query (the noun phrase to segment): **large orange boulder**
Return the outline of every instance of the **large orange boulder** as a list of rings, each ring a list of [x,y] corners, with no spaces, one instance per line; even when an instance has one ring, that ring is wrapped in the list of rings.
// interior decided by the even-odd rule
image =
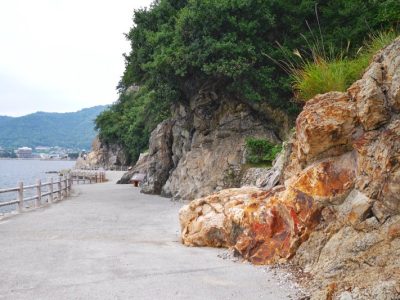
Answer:
[[[197,246],[228,247],[234,245],[237,235],[241,233],[244,227],[244,215],[245,207],[252,202],[258,202],[263,200],[268,193],[260,189],[253,187],[247,187],[239,189],[237,188],[231,189],[223,190],[210,196],[198,199],[181,208],[179,216],[181,227],[181,235],[183,243],[188,246]]]
[[[299,177],[286,188],[282,186],[266,191],[255,188],[247,188],[225,190],[204,198],[198,199],[183,207],[180,211],[180,218],[182,229],[182,240],[185,245],[196,246],[233,247],[238,252],[253,263],[260,264],[270,263],[291,257],[302,242],[307,239],[308,235],[319,222],[321,209],[327,204],[340,202],[345,198],[354,186],[354,155],[345,155],[338,158],[325,160],[314,164],[303,171]]]
[[[270,194],[267,198],[260,202],[253,202],[245,208],[246,229],[239,237],[234,247],[243,257],[256,264],[265,264],[287,259],[294,255],[299,245],[307,239],[309,235],[320,222],[321,210],[329,204],[342,202],[354,187],[354,167],[355,161],[353,155],[345,155],[338,158],[326,160],[312,165],[303,171],[298,178],[287,187]]]

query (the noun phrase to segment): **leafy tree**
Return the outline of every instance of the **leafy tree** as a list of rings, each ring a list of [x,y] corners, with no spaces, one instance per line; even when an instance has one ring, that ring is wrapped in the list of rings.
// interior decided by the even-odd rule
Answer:
[[[125,55],[126,67],[118,87],[121,93],[121,99],[110,110],[98,118],[97,126],[100,130],[100,136],[107,141],[118,141],[127,147],[131,153],[133,161],[137,157],[139,148],[144,149],[148,146],[143,140],[155,126],[155,120],[159,120],[168,115],[167,108],[172,101],[187,102],[201,87],[208,86],[227,96],[249,102],[253,101],[264,102],[293,114],[298,113],[298,108],[291,100],[293,96],[290,78],[274,61],[285,59],[285,53],[291,53],[295,48],[300,50],[310,47],[306,44],[319,40],[324,48],[333,45],[339,50],[349,44],[349,56],[354,55],[370,32],[399,25],[400,8],[397,0],[236,0],[157,0],[148,8],[136,10],[133,17],[134,25],[126,36],[131,43],[131,52]],[[144,88],[139,95],[126,101],[124,93],[131,84],[139,85]],[[145,119],[140,115],[146,111],[150,118]],[[163,108],[151,111],[152,106]]]
[[[130,161],[135,161],[141,152],[148,147],[148,142],[151,132],[156,126],[160,122],[169,116],[169,107],[168,102],[162,100],[164,96],[161,89],[156,91],[150,90],[146,87],[143,87],[137,92],[121,94],[119,100],[108,110],[98,116],[95,121],[96,127],[99,131],[99,137],[103,142],[120,144],[124,149]]]
[[[288,76],[263,53],[277,60],[284,58],[282,52],[277,46],[277,41],[285,48],[292,50],[296,48],[307,47],[305,39],[311,41],[319,35],[319,27],[325,44],[346,45],[350,40],[352,49],[356,50],[371,30],[392,26],[398,22],[399,14],[395,15],[392,10],[400,12],[397,2],[390,0],[383,1],[369,0],[327,0],[318,2],[314,0],[249,0],[197,0],[183,1],[161,0],[153,3],[150,8],[136,11],[134,17],[135,25],[126,37],[131,41],[132,51],[126,58],[127,64],[121,85],[126,87],[133,83],[148,84],[154,89],[161,82],[167,85],[179,95],[178,99],[170,100],[185,100],[197,92],[197,88],[209,82],[217,83],[235,96],[247,101],[266,101],[275,106],[286,108],[290,108],[291,91]]]

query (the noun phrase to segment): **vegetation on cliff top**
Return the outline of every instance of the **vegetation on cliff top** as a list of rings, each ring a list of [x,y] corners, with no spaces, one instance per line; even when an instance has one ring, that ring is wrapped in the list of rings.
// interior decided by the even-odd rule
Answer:
[[[322,94],[331,91],[339,91],[344,92],[354,82],[361,77],[364,71],[370,63],[373,57],[378,51],[391,43],[398,36],[397,31],[391,31],[383,32],[373,35],[370,40],[366,42],[364,46],[360,48],[355,57],[347,57],[345,51],[338,56],[331,56],[318,47],[311,48],[312,56],[312,61],[304,60],[300,53],[297,52],[302,61],[300,67],[295,66],[295,64],[288,65],[290,74],[293,81],[293,87],[296,94],[296,98],[305,102],[318,94]]]
[[[312,30],[320,28],[325,46],[334,45],[340,49],[351,41],[348,53],[349,57],[354,56],[368,34],[372,31],[384,29],[397,25],[399,18],[400,6],[397,0],[331,0],[318,2],[314,0],[275,0],[269,1],[255,0],[157,0],[148,8],[136,10],[133,17],[134,25],[126,36],[131,43],[131,52],[125,56],[126,68],[118,87],[121,93],[121,98],[110,110],[97,119],[97,127],[104,142],[117,142],[130,152],[131,159],[135,161],[140,151],[147,147],[146,142],[142,142],[156,125],[154,120],[160,120],[167,116],[170,103],[175,101],[186,102],[203,87],[207,86],[245,101],[265,102],[289,113],[295,113],[298,109],[292,101],[293,93],[290,77],[263,52],[277,61],[285,59],[285,55],[277,45],[289,52],[306,47],[304,37],[312,39]],[[141,96],[132,96],[130,101],[124,100],[124,91],[133,84],[140,85],[143,89]],[[149,111],[146,118],[137,112],[142,110]],[[149,97],[146,93],[162,96]],[[149,107],[157,108],[150,112]],[[147,99],[144,104],[143,97]]]
[[[158,123],[165,119],[169,116],[169,110],[168,101],[162,99],[164,96],[160,90],[149,90],[145,85],[137,92],[124,93],[120,95],[119,100],[112,106],[97,117],[96,122],[96,129],[99,129],[99,137],[101,141],[111,143],[119,144],[124,147],[125,151],[128,156],[128,161],[135,160],[142,151],[148,148],[148,141],[152,130],[156,127]]]

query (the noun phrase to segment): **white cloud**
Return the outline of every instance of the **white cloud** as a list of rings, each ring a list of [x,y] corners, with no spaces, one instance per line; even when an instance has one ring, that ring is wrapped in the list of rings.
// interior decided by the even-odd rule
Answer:
[[[115,88],[124,69],[123,52],[129,52],[129,44],[123,36],[132,25],[133,9],[150,5],[151,0],[118,0],[114,1],[84,0],[0,0],[0,115],[21,115],[36,111],[72,111],[91,106],[110,103],[116,100],[117,96]]]

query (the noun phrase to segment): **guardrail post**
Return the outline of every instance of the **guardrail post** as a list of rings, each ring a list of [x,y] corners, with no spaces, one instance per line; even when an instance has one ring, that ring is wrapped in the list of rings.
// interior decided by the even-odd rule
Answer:
[[[37,197],[35,203],[35,207],[37,208],[41,206],[41,181],[39,178],[36,183],[37,187],[36,186],[37,192]]]
[[[68,179],[67,175],[65,176],[63,177],[65,177],[64,181],[65,189],[65,197],[68,197]]]
[[[62,189],[61,182],[61,178],[59,175],[59,179],[57,183],[58,187],[58,192],[57,190],[58,196],[58,201],[62,200]]]
[[[19,182],[18,199],[18,208],[19,212],[23,212],[24,208],[24,198],[23,194],[24,196],[23,182]]]
[[[54,198],[53,191],[54,191],[53,186],[53,177],[51,177],[50,180],[49,190],[50,194],[49,197],[50,195],[49,200],[50,198],[50,203],[53,203],[54,202]]]
[[[72,182],[71,180],[71,176],[69,173],[67,176],[67,187],[68,195],[70,195]]]
[[[61,199],[64,199],[66,195],[65,194],[65,180],[63,176],[61,178],[60,176],[61,190]]]

